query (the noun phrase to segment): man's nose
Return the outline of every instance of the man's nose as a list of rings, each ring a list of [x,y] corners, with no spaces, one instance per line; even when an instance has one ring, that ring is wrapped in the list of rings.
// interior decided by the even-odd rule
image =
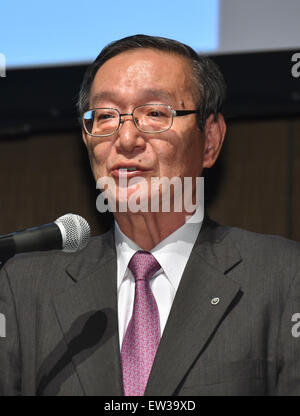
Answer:
[[[132,114],[124,114],[122,116],[120,129],[118,133],[118,138],[117,143],[118,147],[124,151],[129,152],[137,147],[141,147],[141,148],[145,147],[145,141],[143,137],[143,133],[138,130],[134,122]]]

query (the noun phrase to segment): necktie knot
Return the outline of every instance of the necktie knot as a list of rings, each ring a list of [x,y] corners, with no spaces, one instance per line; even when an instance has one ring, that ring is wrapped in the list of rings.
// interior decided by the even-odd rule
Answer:
[[[150,280],[153,276],[161,267],[158,262],[150,252],[139,250],[133,256],[130,261],[128,266],[132,273],[136,281],[141,280]]]

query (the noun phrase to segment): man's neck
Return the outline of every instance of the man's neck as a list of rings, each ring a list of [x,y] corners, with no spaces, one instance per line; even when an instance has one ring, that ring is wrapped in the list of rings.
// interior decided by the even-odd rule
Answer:
[[[150,251],[154,247],[179,228],[186,222],[187,216],[191,215],[184,212],[141,213],[117,213],[113,214],[122,232],[144,250]]]

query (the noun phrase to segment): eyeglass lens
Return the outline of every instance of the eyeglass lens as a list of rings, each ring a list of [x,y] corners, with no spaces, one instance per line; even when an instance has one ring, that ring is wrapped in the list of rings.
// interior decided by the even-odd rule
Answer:
[[[132,115],[137,128],[142,131],[147,132],[159,132],[168,129],[172,123],[172,111],[169,106],[160,104],[151,104],[140,106],[135,108]],[[83,119],[87,132],[92,135],[108,135],[113,133],[118,130],[120,123],[120,114],[117,109],[105,108],[99,108],[97,109],[93,109],[86,112]]]

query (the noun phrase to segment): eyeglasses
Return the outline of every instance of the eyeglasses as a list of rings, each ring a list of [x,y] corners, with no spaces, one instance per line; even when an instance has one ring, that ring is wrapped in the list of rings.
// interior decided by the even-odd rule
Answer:
[[[134,123],[138,130],[145,133],[160,133],[166,131],[172,127],[174,117],[196,113],[196,110],[174,110],[171,106],[164,104],[145,104],[134,108],[132,113],[120,113],[116,108],[97,108],[86,111],[83,115],[82,120],[84,129],[88,135],[99,137],[104,137],[112,135],[119,131],[124,121],[121,117],[128,116],[132,116]]]

